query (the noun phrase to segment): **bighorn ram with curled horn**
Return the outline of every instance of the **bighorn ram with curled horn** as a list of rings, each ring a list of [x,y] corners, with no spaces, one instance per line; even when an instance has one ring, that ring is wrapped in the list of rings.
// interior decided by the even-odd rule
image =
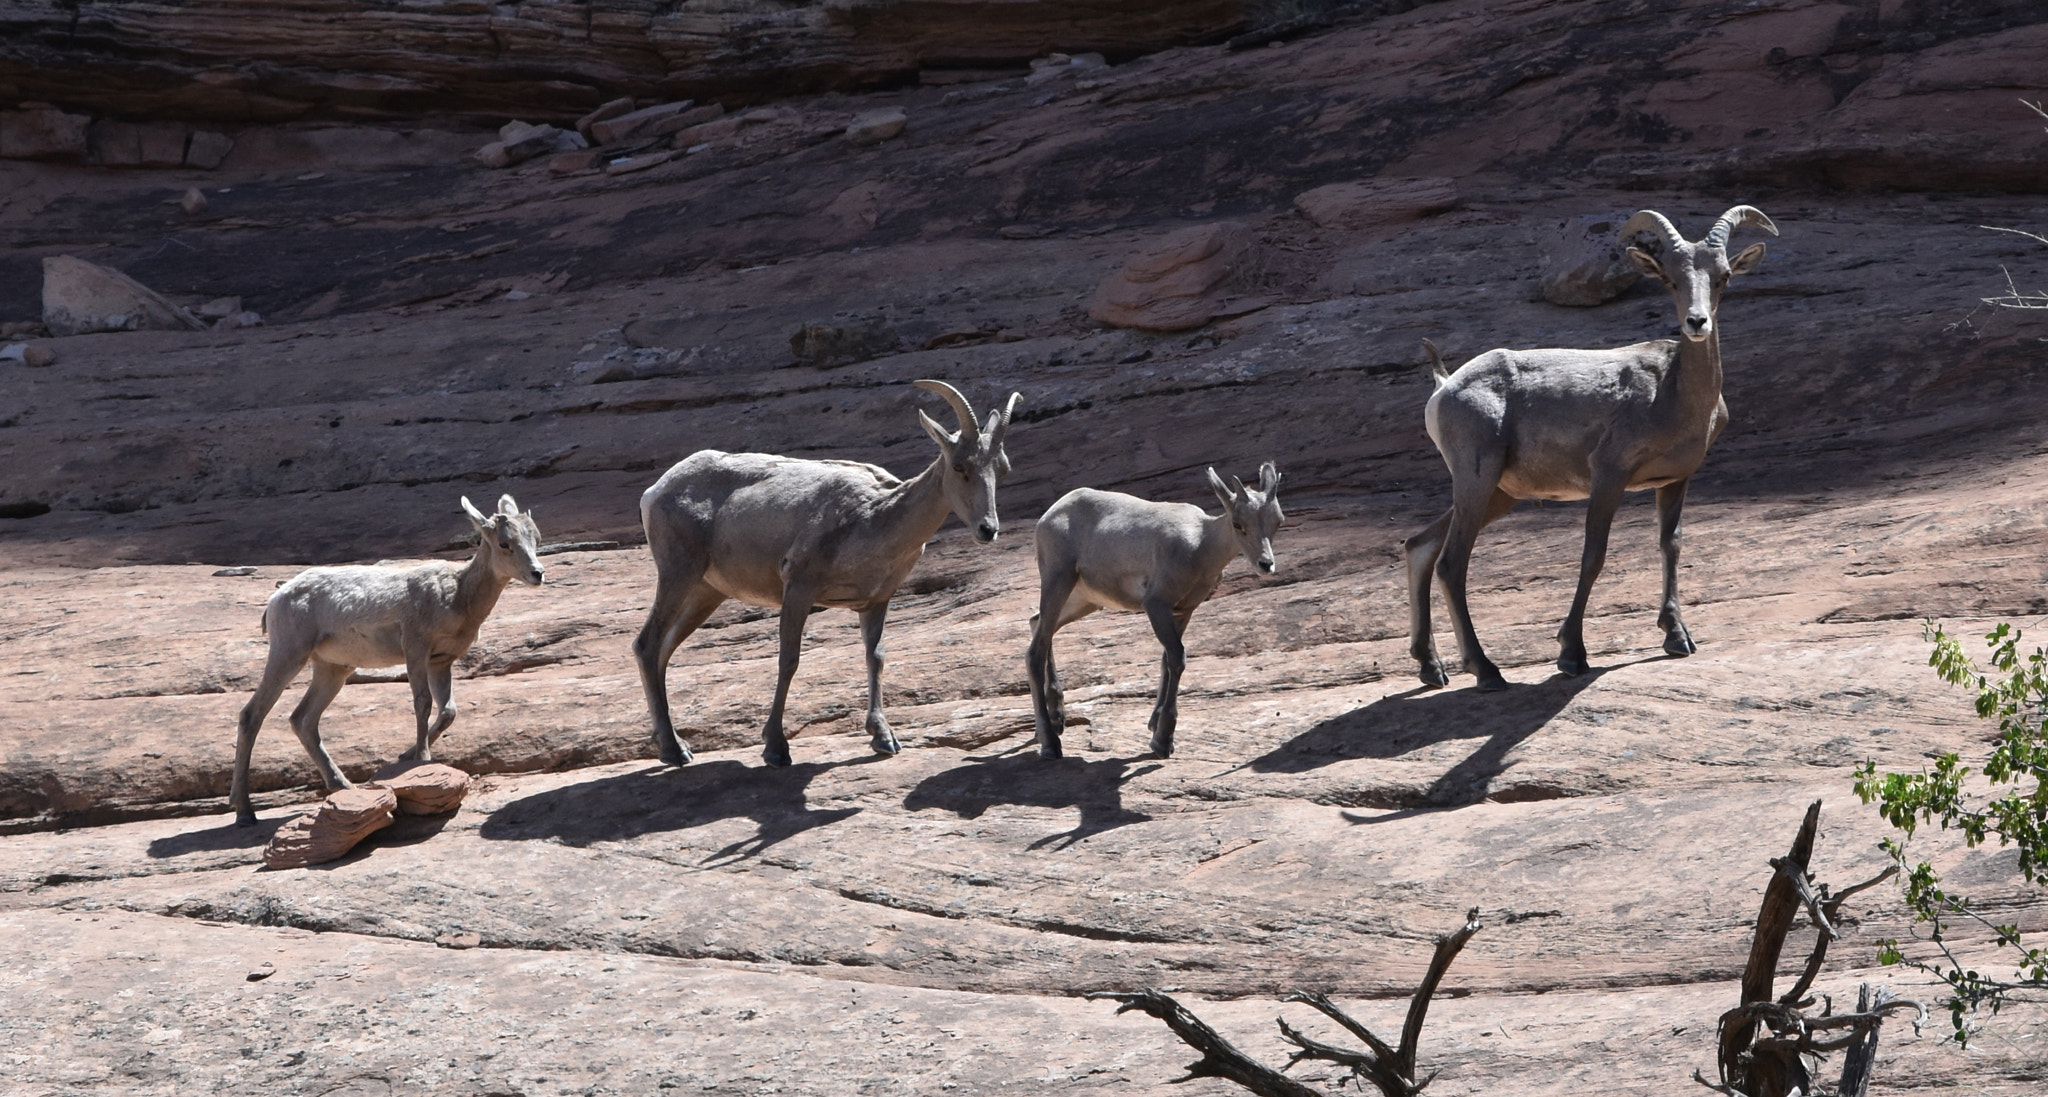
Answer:
[[[965,397],[945,382],[921,379],[914,384],[943,397],[957,415],[960,431],[949,433],[920,409],[917,418],[941,451],[936,460],[907,482],[872,464],[703,450],[676,464],[641,496],[643,523],[658,573],[654,602],[633,646],[662,762],[680,766],[693,757],[672,726],[665,684],[666,667],[676,648],[728,598],[780,609],[780,663],[774,700],[763,733],[765,761],[775,766],[792,762],[783,728],[785,702],[799,659],[803,628],[814,605],[855,610],[860,616],[868,674],[867,728],[875,751],[894,755],[900,747],[881,710],[882,631],[889,601],[949,512],[956,515],[986,544],[999,535],[996,487],[1010,469],[1002,444],[1021,396],[1017,394],[980,424]]]
[[[1435,364],[1437,386],[1426,407],[1425,424],[1454,478],[1451,510],[1405,543],[1411,606],[1411,648],[1426,686],[1444,686],[1449,679],[1432,641],[1429,598],[1432,567],[1442,582],[1466,669],[1476,675],[1481,690],[1502,689],[1506,681],[1481,647],[1467,609],[1466,582],[1471,552],[1479,532],[1523,499],[1590,500],[1580,573],[1573,605],[1559,632],[1559,669],[1574,676],[1589,670],[1582,632],[1589,592],[1603,565],[1609,529],[1624,492],[1656,488],[1665,587],[1658,623],[1666,632],[1664,651],[1679,657],[1697,650],[1681,618],[1676,588],[1681,514],[1689,479],[1727,422],[1716,314],[1728,278],[1755,269],[1766,252],[1759,242],[1730,259],[1726,247],[1731,233],[1745,225],[1778,235],[1770,219],[1753,207],[1738,204],[1722,215],[1701,242],[1688,242],[1664,215],[1644,209],[1619,230],[1623,240],[1653,232],[1661,255],[1630,246],[1627,254],[1642,271],[1666,284],[1676,302],[1682,336],[1612,349],[1491,350],[1447,374],[1434,346],[1424,342]]]

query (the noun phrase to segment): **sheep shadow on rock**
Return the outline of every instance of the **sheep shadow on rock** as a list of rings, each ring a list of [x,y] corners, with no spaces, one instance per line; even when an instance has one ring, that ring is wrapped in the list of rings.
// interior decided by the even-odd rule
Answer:
[[[1422,810],[1463,807],[1486,799],[1491,781],[1509,769],[1508,753],[1540,730],[1603,675],[1620,667],[1667,658],[1661,655],[1594,669],[1577,677],[1558,675],[1539,683],[1516,686],[1506,692],[1482,692],[1474,689],[1434,690],[1419,688],[1395,694],[1323,721],[1247,765],[1253,772],[1298,774],[1354,759],[1392,759],[1455,739],[1481,739],[1480,745],[1417,795],[1401,797],[1401,807]]]
[[[1074,829],[1049,835],[1032,842],[1029,848],[1064,849],[1088,837],[1134,823],[1148,821],[1151,816],[1125,809],[1120,798],[1124,783],[1162,767],[1156,762],[1130,769],[1136,758],[1111,758],[1093,761],[1072,757],[1046,761],[1033,754],[1014,753],[990,758],[968,758],[964,764],[928,777],[912,789],[903,802],[905,809],[914,812],[930,808],[945,809],[964,819],[978,819],[992,807],[1003,804],[1057,809],[1076,808],[1081,816]]]
[[[661,766],[556,788],[508,803],[490,814],[480,829],[482,838],[500,840],[554,840],[577,847],[653,834],[689,830],[736,818],[752,819],[756,834],[718,849],[703,859],[708,864],[751,858],[800,833],[840,821],[861,811],[859,807],[811,810],[804,790],[813,779],[837,766],[864,764],[875,759],[864,758],[832,763],[801,762],[785,768],[752,767],[735,760],[700,762],[681,768]]]
[[[266,846],[286,818],[280,817],[260,821],[255,828],[229,824],[152,839],[145,850],[151,859],[168,859],[199,853],[218,853]]]

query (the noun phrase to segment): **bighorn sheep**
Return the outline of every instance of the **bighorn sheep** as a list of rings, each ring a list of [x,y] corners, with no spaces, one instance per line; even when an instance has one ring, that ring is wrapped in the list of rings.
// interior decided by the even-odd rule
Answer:
[[[440,560],[412,566],[348,566],[308,568],[281,586],[270,597],[261,622],[271,641],[262,681],[241,711],[230,803],[243,827],[257,822],[249,800],[248,773],[258,729],[284,689],[309,660],[315,665],[311,682],[289,720],[329,791],[351,787],[321,744],[318,720],[355,668],[406,665],[418,730],[416,745],[401,757],[431,760],[431,745],[456,718],[450,698],[452,664],[467,651],[510,580],[540,585],[544,572],[537,558],[538,531],[530,512],[521,512],[510,494],[500,498],[497,513],[486,518],[465,496],[460,504],[481,538],[475,555],[464,565]]]
[[[1051,650],[1056,630],[1105,606],[1145,612],[1164,649],[1160,686],[1150,721],[1152,753],[1170,757],[1177,718],[1177,689],[1186,662],[1182,635],[1194,610],[1212,595],[1224,566],[1239,552],[1263,576],[1276,570],[1270,539],[1284,518],[1276,493],[1280,475],[1269,460],[1261,466],[1259,486],[1253,490],[1233,476],[1227,486],[1211,467],[1207,479],[1225,509],[1213,517],[1191,504],[1151,502],[1124,494],[1084,488],[1069,492],[1050,507],[1037,523],[1035,544],[1042,592],[1027,659],[1041,757],[1059,758],[1066,713]]]
[[[763,733],[765,761],[779,767],[792,762],[782,725],[786,699],[798,663],[804,626],[814,606],[852,609],[860,615],[868,675],[867,728],[875,751],[891,755],[901,749],[881,709],[882,631],[889,602],[949,512],[956,515],[986,544],[999,535],[995,487],[1010,469],[1002,446],[1020,395],[979,425],[966,398],[945,382],[921,379],[914,384],[944,397],[958,417],[959,432],[948,432],[920,409],[917,419],[941,451],[929,467],[905,482],[873,464],[703,450],[674,465],[641,496],[641,513],[658,578],[653,603],[633,646],[662,762],[680,767],[693,757],[672,726],[665,684],[666,667],[676,648],[728,598],[780,609],[780,663],[775,696]]]
[[[1491,350],[1447,374],[1432,344],[1437,386],[1426,407],[1425,424],[1453,477],[1453,506],[1405,544],[1411,611],[1411,650],[1426,686],[1445,686],[1449,678],[1432,642],[1429,599],[1432,566],[1442,582],[1466,669],[1477,676],[1480,690],[1504,689],[1506,681],[1482,650],[1467,610],[1466,585],[1470,555],[1478,533],[1522,499],[1589,500],[1580,575],[1571,609],[1559,631],[1559,670],[1574,676],[1588,671],[1582,623],[1590,591],[1603,565],[1610,525],[1625,491],[1657,489],[1664,590],[1658,623],[1666,632],[1664,651],[1681,657],[1697,650],[1681,617],[1676,589],[1681,511],[1690,477],[1728,420],[1715,315],[1728,278],[1755,269],[1767,250],[1759,242],[1730,259],[1725,248],[1732,231],[1748,225],[1778,235],[1772,221],[1751,206],[1737,205],[1722,215],[1702,241],[1689,243],[1663,215],[1644,209],[1620,229],[1622,239],[1653,231],[1661,256],[1631,246],[1626,253],[1641,270],[1666,284],[1677,306],[1683,336],[1612,349]]]

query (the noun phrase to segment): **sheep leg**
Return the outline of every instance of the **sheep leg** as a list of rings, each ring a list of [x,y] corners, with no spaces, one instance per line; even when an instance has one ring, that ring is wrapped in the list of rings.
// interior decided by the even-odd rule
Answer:
[[[871,747],[878,753],[892,756],[900,752],[900,745],[882,711],[880,679],[885,659],[882,636],[888,605],[884,603],[862,611],[860,617],[868,674],[869,707],[865,726],[871,736]]]
[[[1464,669],[1474,674],[1481,692],[1504,690],[1508,684],[1496,665],[1484,654],[1469,615],[1466,590],[1470,559],[1479,531],[1512,509],[1516,500],[1498,488],[1499,471],[1496,467],[1484,480],[1485,494],[1464,484],[1454,485],[1454,507],[1437,563],[1437,574],[1444,587],[1446,605],[1457,633]]]
[[[321,741],[318,725],[322,714],[338,693],[353,668],[346,665],[327,662],[316,657],[313,661],[313,675],[306,692],[290,717],[290,721],[305,750],[319,772],[326,788],[329,792],[353,787],[333,761]]]
[[[1187,618],[1175,614],[1171,605],[1162,601],[1148,601],[1145,605],[1145,612],[1163,646],[1161,683],[1154,711],[1148,725],[1152,731],[1150,750],[1159,758],[1171,757],[1177,720],[1177,694],[1180,677],[1185,665],[1185,653],[1181,635]]]
[[[654,742],[661,762],[673,766],[687,765],[693,757],[690,747],[674,732],[665,684],[666,668],[675,651],[725,600],[725,596],[694,577],[685,583],[661,578],[645,624],[633,643],[633,650],[652,720]]]
[[[451,700],[453,657],[434,660],[430,666],[429,684],[436,712],[435,719],[429,730],[429,742],[436,742],[456,718],[456,709]]]
[[[417,760],[423,762],[431,761],[432,726],[431,722],[434,708],[433,686],[429,652],[423,648],[417,652],[408,652],[407,667],[416,720],[416,745],[399,755],[401,761]]]
[[[1684,656],[1696,653],[1697,647],[1681,617],[1677,589],[1678,570],[1681,542],[1680,519],[1690,477],[1660,487],[1657,491],[1661,548],[1663,557],[1664,594],[1658,625],[1667,632],[1662,650],[1674,656]]]
[[[814,592],[808,589],[796,590],[786,584],[780,618],[780,652],[776,691],[763,736],[764,745],[763,758],[770,766],[783,767],[793,764],[783,726],[788,691],[799,662],[804,629],[813,604]]]
[[[1590,669],[1583,637],[1583,620],[1592,587],[1603,568],[1611,525],[1624,493],[1625,477],[1597,474],[1589,498],[1586,528],[1579,579],[1570,612],[1557,633],[1560,649],[1557,665],[1560,671],[1571,676],[1583,675]]]
[[[1032,692],[1039,754],[1043,758],[1060,758],[1063,754],[1061,739],[1065,721],[1064,698],[1054,670],[1053,636],[1063,623],[1061,617],[1078,582],[1078,576],[1070,569],[1041,569],[1041,606],[1033,618],[1033,634],[1027,653],[1027,672]]]
[[[249,774],[255,740],[262,724],[284,690],[310,657],[310,653],[279,642],[274,636],[263,677],[250,700],[240,712],[229,807],[236,812],[236,826],[254,826],[258,820],[250,805]]]
[[[1420,679],[1426,687],[1441,687],[1448,684],[1448,674],[1435,648],[1431,617],[1431,576],[1444,546],[1445,535],[1455,512],[1448,509],[1442,516],[1404,543],[1404,554],[1407,571],[1410,607],[1411,654],[1418,662]]]

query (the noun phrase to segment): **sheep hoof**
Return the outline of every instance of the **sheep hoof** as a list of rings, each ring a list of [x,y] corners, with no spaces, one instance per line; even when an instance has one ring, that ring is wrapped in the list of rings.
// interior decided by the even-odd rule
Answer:
[[[1173,742],[1171,736],[1164,736],[1154,735],[1150,744],[1151,753],[1162,759],[1171,757],[1173,750]]]
[[[1063,748],[1060,739],[1056,736],[1041,736],[1038,745],[1039,756],[1043,759],[1058,759],[1063,757]]]
[[[893,735],[878,735],[871,738],[871,747],[874,752],[883,755],[892,756],[900,753],[900,745]]]
[[[1558,670],[1564,674],[1573,677],[1581,676],[1589,672],[1591,667],[1583,651],[1568,651],[1560,655],[1556,663]]]
[[[1419,676],[1420,680],[1425,687],[1432,688],[1440,688],[1449,685],[1449,675],[1441,662],[1434,660],[1420,663]]]
[[[1505,691],[1510,684],[1497,669],[1477,674],[1476,690],[1483,693]]]
[[[770,767],[784,768],[793,765],[793,759],[787,747],[768,746],[763,749],[763,759]]]
[[[1684,657],[1696,653],[1697,648],[1686,630],[1680,628],[1668,632],[1662,649],[1668,654],[1677,657]]]
[[[238,827],[253,827],[257,825],[258,819],[254,812],[250,810],[245,810],[237,813],[234,825]]]
[[[677,767],[685,766],[693,760],[693,755],[689,747],[672,734],[657,739],[657,744],[659,760],[666,765]]]

